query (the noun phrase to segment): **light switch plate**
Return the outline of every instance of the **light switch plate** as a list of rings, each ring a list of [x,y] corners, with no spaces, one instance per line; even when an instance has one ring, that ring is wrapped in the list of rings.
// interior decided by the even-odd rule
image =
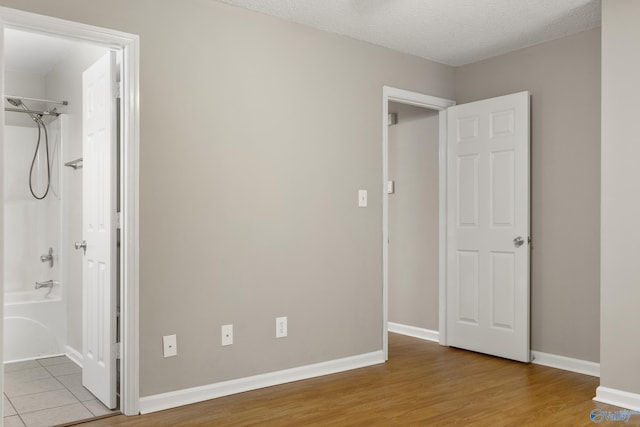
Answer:
[[[358,206],[361,207],[367,207],[367,190],[359,190],[358,193]]]

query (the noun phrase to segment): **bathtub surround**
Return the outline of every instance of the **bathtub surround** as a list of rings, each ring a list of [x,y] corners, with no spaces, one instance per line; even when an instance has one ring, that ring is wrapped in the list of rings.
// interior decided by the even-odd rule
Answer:
[[[60,144],[59,132],[53,129],[59,125],[59,118],[48,123],[52,178],[51,193],[45,200],[36,200],[29,192],[29,171],[38,135],[37,129],[32,127],[5,126],[5,136],[4,153],[5,163],[3,167],[4,181],[5,237],[3,244],[3,254],[5,258],[4,292],[28,291],[34,288],[36,282],[60,278],[59,256],[60,182],[59,178]],[[46,186],[47,176],[43,150],[39,150],[39,156],[34,167],[34,188],[41,189]],[[55,257],[53,265],[41,261],[41,256],[48,255],[49,247]]]
[[[4,361],[12,361],[60,354],[64,352],[66,341],[66,308],[60,264],[61,187],[60,182],[62,117],[46,120],[49,137],[49,149],[51,164],[51,184],[49,195],[43,200],[36,200],[29,191],[29,170],[37,139],[37,129],[32,127],[5,126],[3,175],[4,173],[4,239],[3,243],[5,308]],[[47,182],[44,153],[41,149],[34,170],[33,181],[36,192],[41,193]],[[37,283],[50,282],[53,286],[37,289]]]

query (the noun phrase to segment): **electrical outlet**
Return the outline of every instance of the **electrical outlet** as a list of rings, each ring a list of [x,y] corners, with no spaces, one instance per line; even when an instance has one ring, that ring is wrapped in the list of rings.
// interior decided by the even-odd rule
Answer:
[[[175,334],[173,335],[163,336],[163,350],[164,358],[172,357],[177,356],[177,338]]]
[[[221,345],[224,346],[232,345],[233,343],[233,326],[234,325],[231,324],[227,325],[222,325],[221,330]]]
[[[287,317],[277,317],[276,320],[276,338],[288,337],[287,336]]]

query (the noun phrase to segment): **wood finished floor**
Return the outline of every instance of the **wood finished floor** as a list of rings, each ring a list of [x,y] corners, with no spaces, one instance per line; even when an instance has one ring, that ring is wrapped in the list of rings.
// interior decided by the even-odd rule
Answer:
[[[159,412],[135,417],[116,416],[83,424],[82,427],[97,426],[341,426],[349,425],[364,426],[590,426],[599,425],[640,426],[640,415],[633,415],[628,423],[614,421],[594,424],[588,416],[595,407],[609,412],[621,409],[592,401],[600,379],[532,364],[524,364],[465,351],[395,334],[389,334],[389,361],[385,364],[239,394]]]

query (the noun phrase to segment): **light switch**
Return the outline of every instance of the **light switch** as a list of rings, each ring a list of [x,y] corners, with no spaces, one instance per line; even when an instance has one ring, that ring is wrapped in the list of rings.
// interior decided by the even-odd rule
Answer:
[[[359,190],[358,193],[358,206],[361,207],[367,207],[367,190]]]

